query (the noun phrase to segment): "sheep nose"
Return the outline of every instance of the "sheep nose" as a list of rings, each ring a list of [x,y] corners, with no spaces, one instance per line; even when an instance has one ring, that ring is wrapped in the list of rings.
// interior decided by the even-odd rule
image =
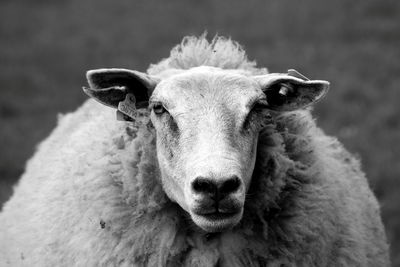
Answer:
[[[240,179],[236,175],[228,178],[215,180],[213,179],[202,177],[197,177],[192,183],[192,189],[196,194],[200,194],[208,197],[215,201],[223,200],[227,195],[237,192],[240,187],[242,183]]]

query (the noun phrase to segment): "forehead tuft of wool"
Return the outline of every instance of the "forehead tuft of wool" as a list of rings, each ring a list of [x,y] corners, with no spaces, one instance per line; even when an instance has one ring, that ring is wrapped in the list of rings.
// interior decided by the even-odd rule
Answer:
[[[218,67],[224,69],[240,69],[245,70],[253,74],[264,74],[268,73],[266,68],[256,68],[256,62],[248,60],[246,53],[239,43],[227,38],[220,36],[216,36],[210,41],[208,41],[205,34],[198,37],[194,36],[186,36],[181,43],[175,46],[171,51],[169,57],[162,60],[156,64],[151,64],[148,70],[148,74],[156,75],[168,69],[188,69],[200,66],[207,66]]]

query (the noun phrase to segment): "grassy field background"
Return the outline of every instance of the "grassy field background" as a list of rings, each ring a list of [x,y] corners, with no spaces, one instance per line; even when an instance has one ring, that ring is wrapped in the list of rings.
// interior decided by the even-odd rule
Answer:
[[[129,0],[112,1],[100,0],[2,0],[0,4],[0,179],[0,205],[9,198],[12,192],[11,188],[23,171],[26,160],[33,154],[36,144],[48,135],[51,129],[55,126],[57,114],[75,110],[86,98],[80,89],[85,83],[84,72],[89,69],[104,67],[122,67],[145,71],[148,65],[168,56],[170,49],[186,35],[201,35],[206,29],[211,37],[215,34],[230,36],[241,43],[247,51],[250,59],[256,59],[260,67],[264,66],[275,72],[282,72],[294,68],[313,78],[330,80],[331,90],[326,99],[318,104],[314,113],[320,126],[329,134],[337,136],[347,148],[361,158],[370,183],[382,206],[382,213],[392,251],[393,266],[400,266],[400,42],[400,0],[342,0],[334,1],[306,0],[302,1],[276,0],[267,1],[261,0],[238,1],[226,0],[181,1]]]

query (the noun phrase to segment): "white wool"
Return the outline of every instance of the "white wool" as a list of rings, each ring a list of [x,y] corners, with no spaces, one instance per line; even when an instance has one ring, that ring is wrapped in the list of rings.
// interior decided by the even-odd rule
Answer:
[[[369,187],[358,161],[349,154],[336,139],[327,136],[317,128],[308,110],[274,115],[275,123],[262,130],[259,140],[256,165],[242,222],[230,231],[217,234],[206,234],[196,229],[182,209],[168,199],[162,189],[156,157],[154,129],[149,125],[134,126],[130,123],[115,121],[115,110],[89,100],[75,112],[60,117],[58,125],[48,138],[40,144],[14,191],[12,198],[5,204],[0,216],[0,266],[389,266],[387,245],[377,202]],[[224,68],[240,68],[251,73],[266,73],[266,69],[256,69],[255,62],[249,62],[242,48],[236,42],[216,36],[210,44],[203,36],[199,38],[189,37],[171,51],[171,56],[150,67],[149,74],[155,74],[171,69],[185,69],[201,65],[208,65]]]
[[[191,36],[186,36],[179,45],[176,46],[172,49],[168,58],[162,60],[156,64],[151,64],[148,70],[149,74],[155,75],[170,69],[188,69],[200,66],[211,66],[226,69],[239,69],[247,71],[253,74],[264,74],[269,72],[264,68],[256,68],[256,61],[249,61],[245,52],[241,46],[236,42],[221,36],[215,36],[210,43],[205,34],[199,37]]]

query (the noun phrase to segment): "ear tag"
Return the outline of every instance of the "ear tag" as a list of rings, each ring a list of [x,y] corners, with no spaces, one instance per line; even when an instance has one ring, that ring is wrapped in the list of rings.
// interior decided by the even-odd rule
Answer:
[[[120,120],[126,121],[127,120],[133,120],[136,116],[137,112],[135,104],[136,104],[136,100],[133,94],[130,94],[128,93],[123,101],[119,102],[118,106],[117,115],[117,119]],[[128,118],[128,119],[126,118],[127,116]]]
[[[135,120],[130,117],[121,112],[122,111],[117,110],[116,113],[116,117],[118,121],[133,121]]]
[[[310,80],[302,74],[297,71],[293,69],[289,69],[288,71],[288,75],[291,76],[307,81]]]
[[[293,87],[291,85],[283,83],[279,91],[279,94],[283,96],[287,96],[289,93],[293,92]]]

